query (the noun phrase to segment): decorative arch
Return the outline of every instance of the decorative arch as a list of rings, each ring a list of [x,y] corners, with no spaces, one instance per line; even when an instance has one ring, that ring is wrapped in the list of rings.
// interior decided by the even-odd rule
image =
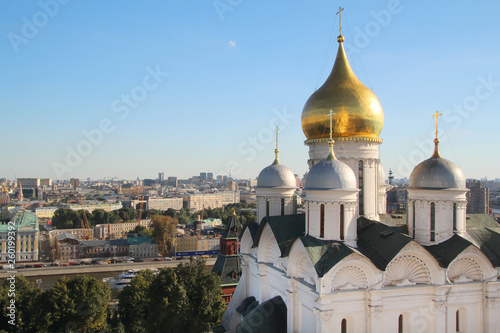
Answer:
[[[487,257],[478,249],[474,245],[470,245],[454,260],[450,264],[447,271],[447,276],[449,280],[456,283],[474,281],[481,281],[492,277],[498,274],[497,270],[493,267]]]
[[[299,278],[303,279],[308,283],[315,285],[318,277],[315,269],[309,257],[309,256],[302,243],[298,238],[294,243],[289,253],[288,272],[289,275],[295,278]]]
[[[352,265],[347,265],[340,269],[334,276],[332,290],[337,289],[341,290],[356,289],[363,289],[368,287],[368,280],[366,274],[359,267]]]
[[[241,239],[240,248],[241,253],[250,254],[252,250],[253,241],[250,230],[247,228],[246,228]]]
[[[401,255],[392,260],[386,268],[385,279],[384,285],[405,286],[419,284],[431,284],[432,280],[431,277],[431,273],[429,269],[422,259],[414,255]]]
[[[363,289],[375,284],[381,279],[381,271],[367,258],[357,253],[352,253],[343,259],[329,271],[324,275],[323,282],[325,290],[329,290],[332,292],[335,290],[344,290]]]
[[[266,224],[262,233],[260,237],[258,248],[258,261],[270,263],[277,264],[281,255],[281,252],[271,228],[268,223]]]

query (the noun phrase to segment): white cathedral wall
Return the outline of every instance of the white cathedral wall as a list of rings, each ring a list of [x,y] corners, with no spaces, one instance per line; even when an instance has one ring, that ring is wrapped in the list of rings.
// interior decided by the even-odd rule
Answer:
[[[350,140],[348,141],[336,141],[334,145],[335,156],[341,161],[347,164],[353,171],[356,176],[359,188],[359,160],[363,161],[363,180],[364,188],[363,192],[364,210],[364,215],[368,218],[378,220],[381,213],[385,213],[385,202],[380,202],[386,198],[381,191],[385,192],[385,180],[379,178],[383,177],[380,172],[379,168],[380,164],[380,143],[365,141]],[[309,148],[309,158],[308,163],[310,169],[313,165],[326,158],[329,150],[327,141],[305,143]],[[383,205],[383,210],[378,209]]]
[[[464,235],[466,228],[466,223],[465,198],[466,190],[436,190],[414,189],[409,188],[408,191],[409,221],[410,235],[412,235],[412,227],[416,228],[414,239],[421,244],[426,245],[437,244],[446,240],[453,236],[453,204],[456,203],[457,211],[457,227],[458,233]],[[435,203],[435,242],[430,242],[431,207],[431,203]],[[415,201],[415,221],[412,221],[413,211],[413,201]]]
[[[281,215],[281,199],[284,198],[285,200],[285,207],[284,211],[285,215],[289,215],[296,214],[295,192],[294,188],[290,189],[270,188],[257,188],[257,195],[256,199],[257,203],[257,222],[260,223],[263,218],[266,217],[267,209],[266,200],[269,199],[269,216],[276,216]]]

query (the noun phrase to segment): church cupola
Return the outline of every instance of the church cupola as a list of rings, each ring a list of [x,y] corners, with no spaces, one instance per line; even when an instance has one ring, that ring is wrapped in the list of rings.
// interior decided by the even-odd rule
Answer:
[[[450,238],[456,233],[463,235],[466,231],[466,194],[468,190],[465,183],[465,178],[460,168],[452,162],[442,157],[439,151],[438,128],[438,117],[442,114],[436,113],[436,127],[435,150],[432,156],[415,167],[410,176],[408,192],[407,217],[410,236],[421,244],[426,245],[438,244]]]
[[[256,189],[257,195],[257,216],[258,224],[265,217],[269,216],[286,215],[296,214],[297,210],[297,206],[295,194],[296,188],[296,180],[295,176],[291,170],[279,162],[278,137],[278,127],[276,127],[276,139],[275,160],[272,164],[261,171],[257,179],[257,185]]]
[[[307,175],[305,188],[306,196],[305,200],[306,218],[306,234],[316,238],[330,240],[345,241],[348,245],[355,246],[357,237],[356,212],[358,188],[357,187],[355,174],[350,167],[336,158],[333,147],[333,140],[329,139],[329,152],[326,158],[312,167]],[[329,117],[333,118],[333,112],[331,112]]]
[[[334,113],[333,126],[333,137],[336,141],[335,152],[338,159],[346,163],[355,174],[359,191],[359,200],[356,214],[372,219],[379,219],[379,214],[385,214],[386,198],[385,194],[386,190],[384,179],[380,175],[380,145],[383,141],[379,136],[382,130],[384,122],[384,113],[381,105],[376,95],[356,77],[350,65],[344,49],[344,39],[340,23],[340,34],[337,39],[339,45],[332,71],[322,86],[311,95],[304,106],[301,120],[303,132],[306,138],[305,144],[309,149],[309,168],[320,162],[328,153],[328,114],[331,109]]]

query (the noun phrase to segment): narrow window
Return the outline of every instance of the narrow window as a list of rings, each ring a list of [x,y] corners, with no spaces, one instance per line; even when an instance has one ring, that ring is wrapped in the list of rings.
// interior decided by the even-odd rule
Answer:
[[[453,231],[456,232],[457,230],[457,206],[455,202],[453,205]]]
[[[307,234],[309,234],[309,228],[310,224],[309,220],[310,216],[309,207],[309,203],[307,203]]]
[[[460,314],[459,312],[461,311],[457,310],[456,313],[456,332],[460,332]]]
[[[403,333],[403,315],[401,314],[398,319],[398,333]]]
[[[415,200],[413,200],[412,209],[412,230],[413,228],[412,238],[415,239],[415,235],[416,223],[415,219],[416,213],[416,205]]]
[[[285,200],[283,197],[281,200],[281,215],[286,215],[284,214],[285,206]]]
[[[340,240],[344,240],[344,206],[342,203],[340,206]]]
[[[430,241],[435,241],[435,203],[431,203],[431,212],[430,233]]]
[[[325,209],[324,204],[321,204],[320,209],[320,238],[324,238],[324,231]]]
[[[341,327],[341,333],[347,333],[347,322],[345,318],[343,320],[342,318]]]
[[[358,166],[359,190],[359,213],[360,215],[364,215],[364,199],[363,201],[364,194],[363,187],[364,189],[363,180],[363,161],[359,161]]]
[[[269,198],[267,198],[266,201],[266,216],[269,216],[270,208]]]

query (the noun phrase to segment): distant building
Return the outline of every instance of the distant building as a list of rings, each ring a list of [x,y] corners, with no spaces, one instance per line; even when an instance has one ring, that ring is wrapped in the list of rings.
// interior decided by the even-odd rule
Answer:
[[[194,194],[183,197],[184,203],[184,208],[192,210],[201,210],[203,207],[208,208],[218,208],[223,207],[222,200],[222,195],[220,194],[208,193],[210,194]]]
[[[164,172],[159,172],[158,175],[158,182],[161,184],[164,180]]]
[[[477,180],[469,179],[466,183],[466,187],[470,190],[467,193],[467,214],[489,214],[489,189],[482,184],[481,181]]]
[[[386,207],[387,212],[395,212],[395,213],[404,211],[406,210],[407,194],[407,189],[402,187],[393,187],[387,191],[387,209]]]
[[[239,203],[240,201],[240,192],[238,191],[220,191],[222,192],[218,192],[222,197],[222,205],[225,206],[229,204],[235,203]]]
[[[176,187],[178,186],[178,182],[177,177],[168,177],[167,182],[167,186]]]
[[[158,257],[159,254],[158,249],[158,244],[149,237],[145,236],[138,236],[136,237],[127,237],[127,241],[129,245],[129,255],[135,258],[143,258]]]
[[[10,224],[6,223],[0,224],[0,262],[7,263],[9,258],[7,254],[12,252],[9,246],[9,236],[13,236],[10,233],[14,232],[15,238],[15,262],[21,262],[38,261],[39,253],[39,229],[38,218],[34,213],[26,211],[19,211],[12,219]]]
[[[55,258],[53,259],[58,259],[63,261],[68,261],[79,257],[79,245],[80,243],[78,238],[74,234],[68,233],[62,233],[55,237],[56,242],[55,243]]]
[[[17,179],[18,187],[21,188],[27,189],[30,188],[36,188],[40,186],[41,185],[40,180],[39,178],[19,178]]]
[[[118,238],[126,236],[128,232],[133,231],[138,225],[149,228],[151,220],[147,219],[141,220],[139,225],[137,221],[131,222],[120,223],[108,224],[99,224],[94,227],[94,238],[99,239],[109,239]]]
[[[207,179],[207,173],[205,172],[201,172],[199,178],[201,179],[199,180],[206,181]]]
[[[38,218],[52,218],[56,210],[60,208],[56,207],[39,207],[35,209],[35,213]]]
[[[147,204],[147,209],[153,209],[163,211],[165,211],[169,209],[179,210],[184,207],[183,206],[183,200],[181,197],[175,198],[150,197],[149,197],[148,197],[146,202]]]
[[[214,178],[213,177],[213,173],[209,172],[207,174],[207,181],[209,182],[213,182]]]
[[[104,257],[125,256],[129,255],[129,244],[126,239],[117,239],[115,240],[96,240],[80,241],[80,250],[79,248],[80,257],[84,258],[95,257]]]
[[[70,179],[70,184],[71,188],[75,190],[79,188],[79,179],[73,178]]]

